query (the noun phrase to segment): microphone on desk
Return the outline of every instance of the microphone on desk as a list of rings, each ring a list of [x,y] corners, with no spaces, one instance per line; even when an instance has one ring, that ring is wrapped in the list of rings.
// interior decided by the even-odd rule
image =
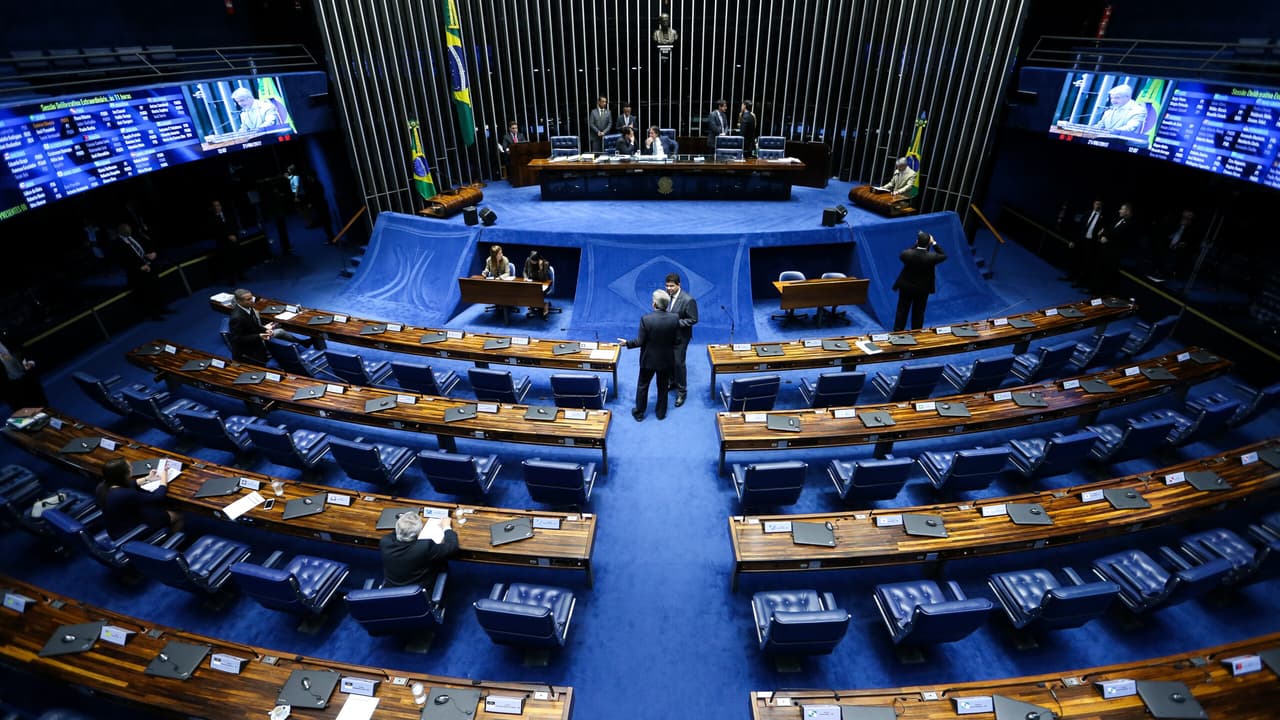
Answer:
[[[733,316],[724,304],[720,304],[720,308],[726,315],[730,322],[730,344],[733,344],[735,328],[735,321]]]

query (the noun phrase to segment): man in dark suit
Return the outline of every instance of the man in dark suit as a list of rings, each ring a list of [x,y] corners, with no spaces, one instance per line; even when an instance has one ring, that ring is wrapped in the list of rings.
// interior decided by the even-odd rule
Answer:
[[[238,260],[239,226],[235,219],[224,208],[220,200],[211,201],[208,221],[209,231],[215,242],[215,265],[219,273],[228,283],[234,282]]]
[[[608,98],[602,95],[597,100],[597,105],[589,113],[587,122],[589,146],[591,152],[602,152],[604,148],[604,136],[612,130],[614,121],[611,113],[608,108]]]
[[[634,155],[637,150],[633,128],[627,127],[622,130],[619,138],[615,144],[615,148],[617,155]]]
[[[909,312],[911,329],[923,328],[926,305],[929,295],[935,292],[935,266],[946,260],[947,256],[929,233],[920,230],[914,246],[901,252],[899,258],[903,266],[891,289],[898,291],[898,300],[893,329],[898,332],[906,328]]]
[[[1184,209],[1174,218],[1166,220],[1158,230],[1154,232],[1151,241],[1155,267],[1150,278],[1158,283],[1167,279],[1186,280],[1190,274],[1198,255],[1203,236],[1203,230],[1196,221],[1195,212],[1189,209]]]
[[[1091,260],[1089,288],[1091,292],[1098,294],[1111,291],[1115,275],[1124,252],[1133,242],[1137,229],[1133,217],[1131,205],[1127,202],[1119,207],[1118,219],[1100,228],[1096,244],[1096,249]]]
[[[656,373],[658,380],[658,393],[656,407],[656,415],[659,420],[665,419],[667,411],[667,385],[672,381],[672,372],[676,362],[676,349],[679,321],[675,313],[667,312],[670,302],[669,294],[662,290],[655,290],[652,295],[652,312],[642,316],[638,333],[635,339],[618,338],[618,343],[629,348],[641,347],[635,404],[632,413],[636,421],[643,421],[647,408],[649,387]]]
[[[721,99],[716,101],[715,108],[711,112],[707,119],[708,139],[708,143],[710,148],[714,149],[717,136],[729,133],[731,127],[728,114],[728,106],[726,100]]]
[[[665,289],[670,299],[670,311],[677,316],[679,323],[676,349],[675,366],[670,389],[677,393],[675,405],[679,407],[685,403],[687,395],[687,377],[686,356],[688,347],[691,341],[693,327],[698,321],[698,308],[696,299],[682,289],[679,274],[669,273],[665,279]]]
[[[632,106],[628,103],[624,103],[620,114],[618,115],[615,126],[615,131],[622,133],[625,128],[631,128],[633,133],[639,129],[638,122],[632,111]]]
[[[125,270],[128,287],[134,291],[134,297],[140,310],[148,315],[154,320],[162,319],[164,313],[169,312],[162,298],[159,283],[159,262],[157,253],[146,245],[142,238],[135,236],[132,226],[128,223],[119,223],[117,230],[117,239],[111,244],[111,253],[117,263]]]
[[[1069,242],[1066,273],[1057,279],[1062,280],[1070,280],[1074,288],[1085,288],[1089,277],[1091,263],[1096,252],[1096,242],[1105,223],[1103,215],[1104,207],[1101,199],[1095,199],[1089,211],[1076,217],[1077,237]]]
[[[9,405],[11,411],[27,407],[44,407],[49,404],[36,371],[36,363],[21,354],[22,342],[5,331],[0,330],[0,398]]]
[[[675,141],[660,134],[660,129],[656,126],[651,126],[641,148],[640,152],[645,155],[658,155],[670,157],[676,154],[677,149]]]
[[[743,138],[744,148],[744,154],[749,157],[754,154],[755,146],[757,135],[757,123],[756,118],[752,110],[752,103],[748,100],[744,100],[741,104],[740,114],[738,123],[739,133]]]
[[[423,536],[424,523],[417,512],[410,511],[399,516],[393,531],[380,539],[379,546],[383,564],[385,586],[401,586],[418,585],[429,589],[434,584],[436,575],[447,569],[447,559],[458,551],[459,545],[457,534],[452,528],[451,519],[447,516],[442,520],[443,536],[438,542]]]
[[[256,299],[251,291],[243,287],[234,291],[234,301],[229,320],[229,335],[234,359],[265,365],[268,359],[265,341],[271,337],[308,346],[312,345],[312,339],[293,335],[278,327],[275,322],[263,323],[259,314],[254,305]]]

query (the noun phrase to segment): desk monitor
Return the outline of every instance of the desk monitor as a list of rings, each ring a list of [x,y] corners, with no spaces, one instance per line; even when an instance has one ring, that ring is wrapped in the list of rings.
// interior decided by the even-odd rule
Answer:
[[[812,545],[828,547],[836,547],[836,542],[834,536],[833,527],[830,522],[808,522],[792,521],[791,525],[793,543],[801,545]]]
[[[324,396],[326,390],[326,386],[322,384],[320,385],[309,386],[298,389],[293,396],[293,400],[302,400],[317,399]]]
[[[1006,503],[1006,511],[1015,525],[1051,525],[1054,523],[1040,503]]]
[[[1058,716],[1048,709],[1034,704],[999,695],[993,695],[993,701],[995,720],[1055,720]]]
[[[1161,367],[1141,368],[1141,373],[1150,380],[1157,381],[1166,381],[1175,380],[1176,376],[1171,373],[1167,370]]]
[[[902,514],[904,530],[908,535],[939,538],[947,538],[948,534],[942,517],[937,515],[913,514]]]
[[[979,332],[971,327],[967,326],[953,326],[952,333],[955,337],[965,338],[979,337]]]
[[[151,356],[159,354],[164,351],[162,347],[154,344],[146,344],[134,350],[134,354],[141,356]]]
[[[448,337],[446,332],[442,331],[434,331],[423,334],[419,339],[419,344],[432,344],[445,341]]]
[[[73,439],[60,448],[59,452],[63,454],[70,454],[91,452],[98,447],[101,441],[100,437],[95,436],[93,437],[82,437]]]
[[[497,546],[533,537],[532,519],[527,517],[497,521],[490,525],[491,546]]]
[[[1212,353],[1205,351],[1196,351],[1189,354],[1192,360],[1199,364],[1211,364],[1221,361],[1220,357]]]
[[[530,406],[525,413],[524,418],[533,421],[556,421],[558,408],[554,406]]]
[[[511,347],[511,338],[507,337],[501,337],[499,338],[489,338],[484,340],[483,347],[484,350],[506,349]]]
[[[475,717],[480,703],[481,691],[472,689],[432,687],[422,711],[421,720],[469,720]]]
[[[340,674],[334,671],[322,670],[294,670],[282,688],[277,699],[277,704],[289,705],[294,708],[324,709],[328,705],[330,697],[339,682]]]
[[[134,460],[130,462],[130,476],[134,478],[145,476],[158,467],[159,459],[154,458]]]
[[[580,344],[577,342],[561,342],[553,346],[553,355],[559,356],[560,355],[574,354],[580,352],[581,348]]]
[[[395,407],[397,403],[395,396],[381,396],[383,397],[373,398],[364,403],[364,413],[373,413],[389,409]]]
[[[211,650],[209,645],[170,641],[164,648],[148,665],[145,669],[144,674],[181,680],[187,680]]]
[[[784,352],[780,344],[767,344],[763,345],[757,345],[754,349],[758,357],[779,357],[784,355]]]
[[[287,308],[283,305],[275,304],[271,304],[259,311],[259,315],[275,315],[284,312]]]
[[[1193,486],[1199,490],[1208,492],[1229,490],[1232,486],[1222,477],[1212,471],[1194,471],[1185,473],[1186,480]]]
[[[1151,507],[1150,503],[1146,500],[1137,489],[1131,488],[1111,488],[1103,491],[1104,496],[1114,509],[1142,509]]]
[[[308,319],[308,325],[325,325],[333,322],[333,315],[318,315]]]
[[[378,323],[380,324],[373,324],[362,326],[359,332],[360,335],[372,335],[384,333],[387,328],[385,324]]]
[[[1138,681],[1136,684],[1138,693],[1143,702],[1154,717],[1163,720],[1200,720],[1208,716],[1184,683],[1172,681]]]
[[[766,423],[767,428],[774,431],[795,432],[801,432],[799,416],[775,415],[771,414],[767,416]]]
[[[260,384],[265,378],[265,373],[253,371],[243,373],[234,380],[233,384],[237,385]]]
[[[841,720],[895,720],[897,715],[894,709],[889,707],[855,706],[841,705]]]
[[[239,489],[240,477],[219,476],[207,479],[194,494],[195,498],[217,497],[224,496],[236,493]]]
[[[1016,329],[1031,329],[1036,327],[1036,325],[1033,321],[1023,318],[1012,318],[1008,320],[1010,326]]]
[[[91,649],[101,633],[102,627],[106,625],[106,620],[87,623],[60,626],[51,635],[49,639],[39,653],[40,657],[49,657],[83,652]]]
[[[206,369],[210,366],[211,362],[209,359],[196,359],[187,362],[179,369],[184,372],[191,372],[202,371]]]
[[[325,509],[327,493],[319,493],[308,497],[294,499],[287,502],[283,514],[283,520],[290,520],[320,513]]]
[[[1021,407],[1048,407],[1048,402],[1044,399],[1043,394],[1039,391],[1025,391],[1021,392],[1012,392],[1012,398],[1017,405]]]
[[[892,334],[889,338],[890,344],[897,346],[912,346],[918,344],[914,337],[908,334]]]
[[[887,427],[895,425],[895,422],[890,414],[886,411],[878,411],[869,411],[859,412],[857,416],[861,421],[865,428],[872,428]]]
[[[477,407],[474,403],[460,406],[447,408],[444,413],[444,421],[447,423],[475,418],[477,415]]]
[[[1115,388],[1110,385],[1104,380],[1097,378],[1091,378],[1082,382],[1081,387],[1087,393],[1093,394],[1100,393],[1111,393],[1116,392]]]
[[[938,415],[942,417],[965,418],[971,417],[971,414],[963,402],[937,402],[935,407]]]
[[[397,507],[399,508],[387,508],[382,511],[376,524],[376,530],[392,530],[400,516],[406,513],[416,513],[418,509],[414,508]]]
[[[1059,315],[1070,319],[1083,318],[1085,314],[1073,307],[1064,307],[1059,309]]]

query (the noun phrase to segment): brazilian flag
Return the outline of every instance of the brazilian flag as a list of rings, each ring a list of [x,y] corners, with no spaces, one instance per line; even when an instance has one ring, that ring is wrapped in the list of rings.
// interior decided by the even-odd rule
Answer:
[[[923,142],[923,133],[927,123],[926,115],[923,111],[915,122],[915,128],[912,143],[905,156],[909,167],[916,172],[913,187],[908,195],[913,198],[919,194],[920,182],[921,154]]]
[[[414,187],[423,199],[427,200],[437,194],[432,175],[423,148],[420,132],[420,124],[415,120],[410,120],[409,124],[412,146],[412,154],[411,161]]]
[[[453,99],[464,144],[469,147],[475,143],[475,128],[474,115],[468,78],[466,61],[462,46],[460,20],[455,0],[442,0],[445,18],[445,33],[450,70]]]
[[[257,95],[259,99],[270,101],[275,105],[279,113],[280,119],[280,123],[287,125],[296,132],[296,128],[290,115],[285,107],[283,98],[276,85],[275,78],[260,78],[257,80],[258,90]]]

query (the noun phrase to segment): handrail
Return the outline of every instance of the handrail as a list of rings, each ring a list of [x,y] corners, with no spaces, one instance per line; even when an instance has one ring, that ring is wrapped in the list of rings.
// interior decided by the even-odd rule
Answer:
[[[1040,37],[1027,56],[1024,65],[1100,71],[1125,70],[1176,77],[1191,77],[1254,82],[1261,80],[1267,85],[1275,85],[1274,79],[1280,72],[1280,50],[1274,44],[1241,42],[1229,43],[1123,38],[1102,38],[1046,35]]]
[[[368,209],[367,205],[360,208],[343,227],[334,238],[329,241],[329,244],[334,245],[339,244],[342,238],[349,230],[363,215],[367,213]]]
[[[996,261],[1000,247],[1005,244],[1005,241],[998,231],[976,204],[970,203],[970,207],[976,214],[979,219],[993,235],[997,242],[993,249],[984,277],[989,278],[993,276]]]

